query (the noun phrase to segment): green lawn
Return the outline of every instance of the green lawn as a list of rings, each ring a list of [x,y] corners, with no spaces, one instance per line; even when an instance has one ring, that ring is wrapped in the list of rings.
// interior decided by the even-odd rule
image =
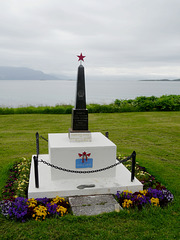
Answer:
[[[145,166],[150,173],[152,174],[174,194],[175,199],[173,205],[163,209],[153,208],[139,212],[137,211],[122,211],[119,213],[112,213],[89,217],[84,217],[66,216],[60,219],[48,219],[43,222],[30,221],[25,223],[19,223],[12,221],[8,221],[4,217],[0,217],[0,239],[159,239],[180,239],[179,231],[180,191],[180,116],[180,112],[141,112],[138,113],[89,114],[89,129],[93,132],[109,132],[109,137],[117,146],[118,153],[126,156],[131,154],[134,149],[137,154],[137,160],[141,166]],[[22,157],[30,158],[36,152],[35,137],[36,130],[47,139],[48,133],[67,132],[71,122],[71,115],[57,115],[34,114],[30,115],[0,115],[0,189],[4,186],[7,179],[9,167],[18,159]],[[41,139],[40,144],[40,153],[48,153],[48,148],[47,143]]]

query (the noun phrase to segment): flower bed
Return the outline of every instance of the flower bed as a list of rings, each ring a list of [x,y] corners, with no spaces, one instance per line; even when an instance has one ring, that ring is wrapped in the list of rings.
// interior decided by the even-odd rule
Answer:
[[[10,170],[10,174],[5,186],[2,190],[2,198],[14,201],[13,200],[18,197],[26,197],[27,193],[28,186],[29,180],[30,167],[31,161],[25,158],[23,158],[18,162],[13,165],[13,166]]]
[[[151,206],[162,207],[167,206],[168,203],[173,201],[173,196],[171,192],[165,189],[161,190],[154,189],[150,188],[146,189],[148,190],[145,190],[133,193],[128,191],[119,192],[119,190],[115,196],[117,200],[121,205],[124,208],[136,208],[136,206],[139,210],[143,208],[151,205]]]
[[[0,206],[2,215],[6,216],[6,217],[24,222],[28,219],[34,218],[36,221],[40,221],[44,220],[48,217],[59,217],[63,216],[68,213],[69,203],[63,198],[58,197],[51,199],[46,198],[34,199],[29,199],[22,197],[16,197],[14,201],[10,200],[4,200],[0,202]]]
[[[70,207],[69,203],[66,199],[58,197],[51,199],[46,198],[28,199],[27,197],[27,193],[29,178],[30,165],[31,161],[24,158],[19,162],[14,164],[14,166],[10,170],[10,174],[6,184],[2,191],[2,201],[0,201],[0,213],[8,218],[13,219],[24,222],[29,219],[35,219],[36,221],[40,221],[44,220],[49,217],[62,217],[70,212]],[[144,207],[152,206],[155,207],[162,207],[166,206],[173,201],[173,194],[169,191],[157,181],[156,181],[155,177],[149,174],[144,167],[141,167],[137,162],[136,167],[136,177],[142,182],[144,186],[144,190],[139,192],[134,193],[126,191],[120,192],[118,191],[115,197],[122,207],[126,209],[135,208],[141,209]],[[126,168],[131,169],[131,164],[130,160],[125,163]],[[123,158],[119,156],[119,160]]]
[[[36,221],[40,221],[44,220],[48,217],[61,217],[68,214],[70,207],[69,202],[64,198],[57,197],[52,199],[44,198],[30,199],[26,198],[27,194],[29,179],[30,165],[31,161],[24,158],[19,162],[15,163],[14,165],[10,170],[10,174],[5,186],[2,191],[2,196],[3,200],[0,203],[0,210],[1,214],[11,219],[18,220],[24,222],[28,219],[34,218]]]
[[[127,209],[132,208],[136,208],[141,209],[144,207],[153,206],[160,207],[164,207],[166,206],[173,201],[174,197],[172,193],[165,188],[161,183],[156,180],[154,176],[153,176],[147,172],[145,167],[141,167],[138,162],[136,162],[135,171],[135,175],[138,180],[143,184],[143,191],[141,191],[133,193],[128,191],[124,191],[122,192],[118,191],[115,197],[122,207]],[[130,171],[131,169],[131,160],[129,160],[123,164],[126,166]],[[121,160],[124,158],[118,155],[118,159]]]

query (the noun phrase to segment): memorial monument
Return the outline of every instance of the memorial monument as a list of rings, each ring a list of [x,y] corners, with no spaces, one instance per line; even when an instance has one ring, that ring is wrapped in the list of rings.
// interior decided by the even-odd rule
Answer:
[[[86,98],[85,83],[85,79],[84,68],[82,64],[83,58],[86,56],[82,56],[82,52],[81,55],[77,57],[79,57],[80,65],[78,68],[77,81],[76,98],[75,107],[72,111],[72,130],[75,131],[88,131],[88,111],[86,108]]]
[[[136,178],[131,182],[131,174],[122,163],[120,165],[116,159],[116,145],[100,132],[90,132],[88,128],[88,111],[86,108],[86,96],[85,81],[84,66],[81,64],[85,57],[82,54],[78,56],[80,63],[78,69],[75,107],[72,111],[72,118],[71,127],[67,133],[48,133],[48,154],[37,154],[37,156],[32,156],[32,161],[30,175],[28,194],[29,198],[47,197],[50,198],[58,196],[74,196],[87,195],[110,194],[114,194],[118,191],[128,190],[133,192],[143,190],[143,186]],[[35,178],[37,181],[37,174],[39,177],[39,185],[35,184]],[[38,174],[37,171],[37,161],[38,163]]]
[[[82,55],[82,52],[80,56],[78,56],[80,63],[79,68],[78,66],[77,80],[76,93],[76,97],[75,108],[72,109],[72,125],[70,129],[69,130],[69,135],[70,141],[91,141],[91,135],[89,131],[88,130],[88,109],[86,109],[86,98],[85,83],[85,79],[84,66],[82,65],[82,61],[84,61],[85,56]]]

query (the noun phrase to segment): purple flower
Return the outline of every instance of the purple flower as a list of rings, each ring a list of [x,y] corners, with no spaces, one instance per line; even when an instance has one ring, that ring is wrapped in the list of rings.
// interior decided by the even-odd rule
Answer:
[[[148,191],[147,196],[150,198],[154,197],[155,198],[159,198],[159,200],[162,200],[164,197],[163,192],[160,190],[149,188],[148,187]]]
[[[134,194],[131,200],[133,201],[133,206],[137,206],[139,208],[137,209],[142,209],[142,207],[147,205],[150,204],[150,199],[144,195],[138,194]]]
[[[26,216],[28,211],[27,199],[22,197],[17,197],[19,198],[16,198],[14,202],[13,201],[11,206],[12,207],[10,207],[8,212],[10,217],[15,219],[18,220],[25,221]]]
[[[168,190],[167,189],[163,189],[162,192],[165,199],[169,202],[173,201],[174,197],[172,193]]]
[[[45,197],[46,198],[36,198],[37,202],[44,205],[45,206],[49,201],[49,199]]]
[[[120,197],[120,193],[122,192],[118,191],[117,192],[115,196],[119,199]]]
[[[8,200],[4,200],[0,202],[0,210],[2,214],[3,215],[7,217],[9,214],[9,209],[12,205],[12,201]]]
[[[57,204],[47,203],[46,208],[47,206],[47,211],[52,215],[58,214],[57,213],[56,209],[58,205]]]

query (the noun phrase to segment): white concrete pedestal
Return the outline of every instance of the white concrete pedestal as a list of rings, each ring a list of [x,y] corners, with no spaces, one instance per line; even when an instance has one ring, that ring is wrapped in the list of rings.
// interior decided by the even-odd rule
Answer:
[[[31,172],[29,181],[28,198],[41,198],[46,197],[50,198],[58,196],[64,197],[67,196],[85,195],[108,194],[115,194],[119,191],[128,190],[134,192],[138,191],[143,190],[143,185],[135,178],[133,182],[131,182],[131,174],[123,164],[120,164],[115,167],[116,177],[96,178],[92,178],[90,173],[88,178],[76,178],[77,174],[69,173],[71,177],[70,179],[66,179],[52,180],[51,177],[51,167],[48,166],[42,163],[39,163],[39,188],[35,188],[34,165],[34,161],[32,160],[31,168]],[[96,186],[92,188],[78,189],[77,187],[80,185],[85,185],[93,184]],[[42,159],[48,162],[49,160],[49,155],[39,155],[39,159]],[[56,170],[60,174],[61,174],[61,170]]]
[[[44,198],[42,197],[52,198],[57,196],[64,197],[81,195],[115,194],[119,191],[128,190],[133,192],[143,190],[143,185],[135,178],[133,182],[131,182],[131,174],[123,164],[120,164],[113,168],[100,172],[84,174],[65,172],[51,167],[41,162],[38,164],[39,176],[39,188],[35,188],[34,165],[33,157],[32,156],[28,193],[28,198]],[[68,137],[68,134],[49,134],[49,154],[43,155],[39,155],[39,160],[41,159],[47,162],[63,168],[78,171],[90,171],[107,167],[115,163],[116,163],[116,145],[100,133],[92,133],[92,142],[71,142]],[[90,165],[88,165],[88,160],[84,159],[84,163],[78,155],[84,152],[90,153],[89,157]],[[95,187],[80,189],[77,187],[81,185],[91,185]],[[77,165],[77,159],[79,162]]]
[[[64,133],[58,134],[48,134],[49,154],[50,162],[55,165],[64,168],[74,170],[94,170],[103,168],[113,164],[116,162],[116,145],[101,133],[97,132],[91,133],[92,141],[90,142],[82,141],[84,142],[71,142],[69,139],[68,134]],[[89,178],[89,174],[78,174],[72,177],[72,175],[66,172],[60,172],[53,168],[51,168],[51,176],[52,180],[78,178]],[[109,170],[91,174],[91,178],[114,177],[116,173],[114,168],[109,169]],[[86,163],[86,158],[84,158],[84,163],[78,169],[76,163],[78,158],[80,163],[82,158],[78,156],[84,152],[91,155],[87,158],[91,159],[92,167],[88,167]]]

